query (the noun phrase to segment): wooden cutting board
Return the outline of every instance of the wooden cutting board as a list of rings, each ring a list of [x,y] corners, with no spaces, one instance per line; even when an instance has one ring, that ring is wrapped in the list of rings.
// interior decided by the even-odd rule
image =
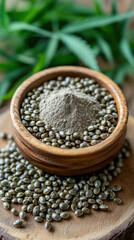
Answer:
[[[13,227],[13,223],[17,218],[8,211],[3,209],[1,200],[0,203],[0,240],[15,240],[53,240],[116,240],[122,239],[125,240],[134,240],[134,152],[134,118],[129,117],[128,127],[128,131],[127,135],[131,143],[132,148],[132,152],[130,158],[125,161],[123,169],[121,173],[113,180],[112,184],[118,184],[122,186],[123,190],[119,193],[119,197],[123,199],[123,205],[117,205],[112,202],[108,203],[109,207],[109,212],[95,212],[95,210],[92,210],[91,214],[80,218],[75,217],[73,213],[71,213],[71,218],[67,220],[60,222],[53,222],[54,231],[50,232],[46,230],[43,223],[38,223],[34,222],[32,215],[28,214],[28,221],[25,222],[25,228],[21,229],[16,229]],[[11,132],[10,125],[9,109],[0,114],[0,131]],[[6,145],[6,141],[0,140],[0,147],[4,146]],[[20,209],[20,206],[17,207]]]

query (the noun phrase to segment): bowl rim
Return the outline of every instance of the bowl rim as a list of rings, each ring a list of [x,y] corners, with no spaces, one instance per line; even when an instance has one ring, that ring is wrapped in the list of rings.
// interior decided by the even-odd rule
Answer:
[[[110,146],[113,141],[117,141],[121,132],[123,131],[126,126],[128,118],[128,113],[127,104],[124,95],[120,89],[110,78],[103,74],[99,72],[84,67],[70,66],[63,66],[59,67],[55,67],[43,70],[33,75],[24,81],[15,92],[13,97],[11,101],[10,111],[11,121],[14,126],[14,131],[16,131],[20,140],[32,149],[39,152],[44,152],[51,156],[52,154],[61,157],[75,157],[86,156],[95,153],[96,154],[103,150],[104,151]],[[20,117],[19,109],[22,102],[28,91],[34,87],[29,86],[42,78],[43,79],[47,77],[53,73],[56,77],[62,75],[66,76],[65,71],[68,75],[77,76],[83,76],[91,78],[98,82],[101,86],[105,85],[105,88],[112,94],[117,106],[118,112],[118,121],[114,131],[110,134],[108,138],[97,144],[96,145],[83,148],[73,149],[64,149],[58,148],[51,146],[45,144],[40,141],[31,134],[22,123]],[[37,84],[38,87],[42,84]],[[25,90],[25,95],[23,94]],[[50,78],[48,81],[52,79]]]

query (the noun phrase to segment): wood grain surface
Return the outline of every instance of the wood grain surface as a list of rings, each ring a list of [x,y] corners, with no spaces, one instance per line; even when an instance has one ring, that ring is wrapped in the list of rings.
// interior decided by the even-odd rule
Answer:
[[[16,229],[13,227],[13,223],[17,218],[8,211],[3,208],[0,200],[0,236],[2,240],[67,240],[130,240],[134,240],[134,189],[133,185],[134,181],[134,124],[134,118],[130,117],[128,124],[128,131],[127,135],[130,140],[132,148],[132,152],[129,159],[125,161],[123,169],[120,175],[117,176],[112,182],[112,184],[120,184],[123,189],[118,195],[124,200],[124,204],[119,206],[114,203],[108,203],[109,207],[109,212],[95,212],[95,210],[92,210],[91,214],[84,217],[78,218],[71,213],[71,218],[58,223],[53,223],[54,231],[50,232],[46,231],[43,223],[37,223],[33,221],[33,216],[29,214],[28,217],[28,221],[25,223],[26,227],[22,229]],[[4,112],[6,113],[1,113],[0,118],[0,131],[5,131],[9,133],[11,132],[10,125],[9,111]],[[0,146],[5,146],[6,142],[1,140]],[[18,206],[18,210],[21,208]]]

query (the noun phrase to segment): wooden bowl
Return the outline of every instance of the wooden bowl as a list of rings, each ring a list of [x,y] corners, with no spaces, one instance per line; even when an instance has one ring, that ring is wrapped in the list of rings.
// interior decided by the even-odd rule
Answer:
[[[25,158],[34,165],[48,172],[61,175],[76,175],[85,174],[90,172],[95,171],[107,165],[110,161],[114,159],[123,144],[126,133],[127,124],[128,116],[128,111],[126,101],[124,96],[119,87],[111,80],[106,76],[101,73],[82,67],[65,66],[63,67],[57,67],[48,69],[40,72],[32,76],[22,83],[15,93],[12,99],[10,108],[11,122],[12,132],[17,145],[20,151]],[[21,122],[19,110],[22,102],[26,95],[30,90],[39,86],[44,82],[54,79],[59,75],[61,76],[84,77],[88,77],[95,80],[97,82],[103,87],[107,89],[112,95],[116,102],[118,111],[118,122],[116,127],[112,134],[108,138],[97,145],[79,149],[62,149],[46,145],[34,137],[25,127]]]

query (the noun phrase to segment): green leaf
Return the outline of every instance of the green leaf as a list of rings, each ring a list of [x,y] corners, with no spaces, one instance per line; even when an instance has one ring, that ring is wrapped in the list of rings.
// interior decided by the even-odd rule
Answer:
[[[0,48],[0,55],[4,58],[10,61],[11,60],[13,60],[13,57],[8,54],[6,54],[8,53]]]
[[[88,5],[80,4],[76,3],[78,4],[74,4],[72,8],[73,13],[76,14],[78,14],[89,15],[87,16],[92,15],[94,14],[94,10],[90,4],[90,6]]]
[[[35,5],[35,0],[30,0],[30,3],[32,7]]]
[[[112,70],[103,70],[102,72],[107,76],[113,80],[114,82],[114,71]]]
[[[128,62],[132,65],[134,65],[134,58],[130,47],[129,43],[127,39],[123,39],[120,44],[120,49],[122,53]]]
[[[1,18],[1,25],[3,29],[6,25],[6,12],[5,7],[6,9],[5,2],[6,4],[5,0],[1,0],[1,8],[0,12]]]
[[[16,82],[16,83],[10,91],[4,95],[0,97],[1,100],[7,100],[11,98],[16,90],[20,85],[21,83],[22,85],[22,82],[28,78],[28,76],[29,78],[31,74],[30,73],[26,75]]]
[[[126,13],[114,15],[102,16],[92,17],[86,18],[86,19],[82,21],[78,21],[74,23],[70,24],[68,24],[64,27],[62,29],[63,32],[66,33],[72,33],[81,32],[81,31],[98,27],[102,27],[113,23],[118,22],[131,17],[134,16],[134,12],[128,12]]]
[[[57,33],[59,30],[59,22],[58,21],[54,21],[53,23],[52,21],[52,28],[53,32],[55,32],[58,36],[58,33]],[[54,36],[53,35],[53,37],[54,37]]]
[[[40,18],[39,14],[40,16],[43,12],[44,15],[47,10],[48,12],[48,10],[51,6],[52,4],[56,4],[56,1],[54,0],[45,0],[42,7],[42,4],[40,8],[37,8],[33,9],[33,5],[30,11],[28,11],[28,15],[24,18],[24,22],[31,23],[33,21],[35,21],[39,16]]]
[[[120,85],[124,82],[126,76],[133,75],[134,73],[134,68],[128,64],[125,64],[121,65],[121,66],[117,68],[116,73],[114,79],[115,82]]]
[[[104,12],[103,8],[104,4],[103,0],[99,1],[101,0],[93,0],[96,13],[98,14],[96,15],[102,15]]]
[[[53,21],[53,22],[56,21],[60,21],[62,23],[63,21],[66,22],[70,21],[71,22],[75,20],[75,21],[81,19],[81,15],[75,14],[74,9],[73,11],[73,6],[74,6],[72,1],[64,1],[62,2],[61,2],[55,6],[42,16],[41,19],[42,24],[49,22],[49,23]]]
[[[118,14],[118,9],[117,2],[119,1],[113,0],[112,1],[112,9],[111,13],[114,14]]]
[[[50,40],[47,47],[46,56],[46,60],[45,65],[46,67],[49,66],[49,65],[51,62],[56,52],[58,45],[59,40],[58,35],[55,34]]]
[[[100,51],[100,50],[98,45],[94,45],[96,46],[92,47],[92,51],[95,56],[97,57],[99,55]]]
[[[19,66],[18,65],[16,62],[11,62],[13,61],[9,62],[0,63],[0,71],[6,71],[11,70]]]
[[[52,33],[48,31],[38,27],[31,24],[24,23],[20,22],[14,22],[16,23],[12,23],[9,28],[10,31],[21,31],[21,30],[33,32],[45,37],[49,37],[48,38],[52,36]]]
[[[0,106],[1,106],[3,101],[2,100],[2,96],[7,92],[11,85],[10,81],[2,81],[0,84]],[[3,79],[2,78],[2,80],[3,80]]]
[[[35,66],[32,72],[34,74],[40,71],[44,68],[45,68],[45,61],[46,57],[45,54],[41,54],[39,57],[39,58],[36,65]]]
[[[117,70],[116,75],[115,75],[114,80],[118,85],[121,85],[123,83],[126,75],[126,71],[124,70],[124,68],[121,67],[121,68],[120,68]],[[124,66],[123,66],[124,67]]]
[[[60,36],[61,41],[65,44],[70,51],[71,51],[82,61],[89,67],[95,70],[100,71],[99,67],[97,63],[96,59],[91,47],[87,43],[86,41],[81,38],[74,35],[70,35],[62,34]]]
[[[0,40],[2,40],[6,38],[7,38],[7,32],[5,28],[3,28],[0,26],[1,27],[0,32]]]
[[[17,78],[23,73],[25,73],[23,72],[27,70],[23,69],[19,68],[21,69],[13,70],[11,71],[6,73],[3,77],[0,82],[0,107],[2,103],[2,96],[7,93],[7,92],[12,85],[16,78]]]
[[[35,58],[30,57],[22,54],[16,54],[14,53],[9,55],[8,53],[7,55],[7,52],[2,50],[1,48],[0,50],[0,55],[6,59],[6,60],[11,61],[17,61],[22,63],[31,65],[35,63]]]
[[[113,62],[113,56],[110,44],[102,38],[98,38],[98,43],[100,47],[101,51],[109,62]]]
[[[31,65],[35,64],[36,58],[31,57],[21,54],[15,54],[14,57],[17,61],[25,64]]]
[[[129,32],[127,34],[127,36],[124,36],[128,39],[132,39],[134,35],[134,29],[133,29],[129,30]]]
[[[31,11],[28,11],[28,15],[26,15],[25,19],[24,17],[24,22],[29,23],[31,23],[39,13],[39,12],[41,9],[34,8],[32,9],[31,7]]]
[[[127,31],[131,21],[131,18],[127,19],[124,21],[124,23],[122,29],[122,34],[123,38],[125,36],[127,36]],[[132,8],[133,10],[134,0],[132,0],[130,3],[130,4],[128,8],[127,12],[131,11]]]
[[[68,65],[69,65],[73,64],[71,65],[78,63],[78,59],[77,58],[74,54],[70,53],[66,54],[66,53],[62,54],[56,54],[53,59],[52,64],[52,66]]]

